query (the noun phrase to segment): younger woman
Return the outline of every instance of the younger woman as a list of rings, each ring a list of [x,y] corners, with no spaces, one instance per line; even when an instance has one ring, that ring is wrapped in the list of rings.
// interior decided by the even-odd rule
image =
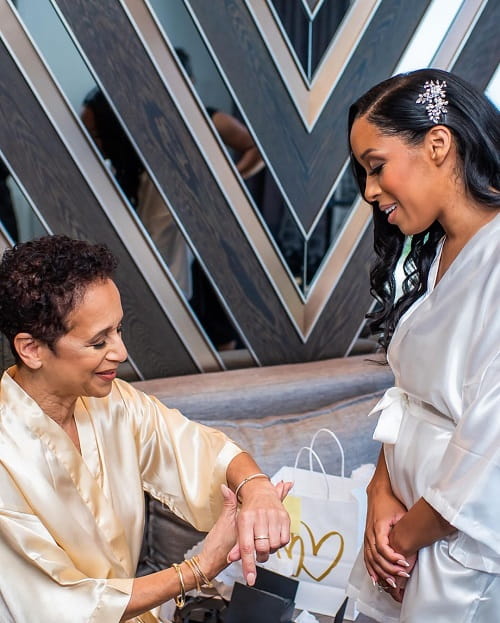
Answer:
[[[500,138],[499,113],[487,98],[457,76],[433,68],[392,77],[368,91],[350,108],[349,133],[354,168],[362,194],[373,207],[375,263],[371,273],[371,288],[378,303],[370,325],[380,335],[396,380],[374,410],[381,413],[374,437],[385,445],[368,491],[368,512],[363,552],[351,575],[349,593],[357,597],[360,610],[382,622],[491,623],[500,617],[500,382]],[[394,274],[406,237],[411,237],[411,249],[404,262],[405,278],[402,295],[398,297]]]

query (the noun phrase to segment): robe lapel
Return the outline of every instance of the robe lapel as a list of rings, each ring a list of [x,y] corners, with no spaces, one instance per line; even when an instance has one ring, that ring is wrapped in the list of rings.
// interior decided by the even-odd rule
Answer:
[[[38,406],[6,372],[2,378],[0,401],[3,405],[0,424],[5,432],[2,453],[3,461],[30,506],[57,543],[63,548],[80,570],[91,577],[131,577],[134,573],[124,530],[102,490],[102,472],[96,443],[92,436],[92,428],[84,409],[78,400],[77,426],[85,449],[86,463],[62,428],[42,412]]]

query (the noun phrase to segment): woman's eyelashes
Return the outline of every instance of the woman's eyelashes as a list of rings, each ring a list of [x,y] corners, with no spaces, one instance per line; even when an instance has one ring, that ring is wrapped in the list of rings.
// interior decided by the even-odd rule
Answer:
[[[95,349],[101,349],[106,345],[106,341],[104,338],[103,340],[93,344],[89,345]],[[116,329],[117,334],[121,334],[123,330],[123,326],[121,323]]]
[[[378,175],[381,171],[384,165],[383,162],[375,167],[371,168],[368,172],[368,175],[371,176]]]

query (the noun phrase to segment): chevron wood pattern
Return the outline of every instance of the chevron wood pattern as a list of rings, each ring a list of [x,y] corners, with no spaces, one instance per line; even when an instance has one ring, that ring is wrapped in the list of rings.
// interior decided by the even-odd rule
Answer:
[[[292,282],[247,193],[214,133],[202,106],[178,64],[167,34],[162,30],[149,3],[142,0],[52,0],[101,88],[136,144],[144,163],[213,283],[256,364],[273,364],[345,355],[354,339],[371,304],[367,275],[371,257],[371,232],[368,209],[358,202],[306,297]],[[353,43],[342,63],[332,64],[335,42],[327,49],[311,80],[304,81],[285,41],[270,40],[283,30],[271,20],[267,0],[183,0],[257,142],[290,210],[306,237],[313,230],[348,158],[345,131],[347,107],[363,90],[394,72],[431,0],[369,2],[373,8],[357,24]],[[121,260],[119,280],[128,319],[126,337],[135,369],[144,378],[222,368],[223,362],[207,342],[203,332],[168,273],[159,267],[157,255],[144,239],[137,218],[130,215],[118,191],[107,188],[103,172],[74,113],[57,114],[52,96],[36,85],[36,66],[28,59],[29,37],[12,37],[15,16],[7,0],[0,0],[0,152],[52,230],[92,239],[105,240]],[[494,23],[499,21],[499,3],[489,0],[452,61],[457,71],[484,88],[497,67],[500,54]],[[297,4],[312,20],[328,7],[329,1],[297,0]],[[59,89],[47,73],[46,83],[53,94]],[[344,19],[355,19],[357,0]]]

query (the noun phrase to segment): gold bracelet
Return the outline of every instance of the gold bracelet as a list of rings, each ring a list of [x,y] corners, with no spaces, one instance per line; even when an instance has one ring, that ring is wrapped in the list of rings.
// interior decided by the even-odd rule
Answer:
[[[248,482],[256,478],[265,478],[269,480],[269,476],[263,473],[258,473],[251,475],[242,480],[235,490],[235,495],[239,502],[238,494],[242,487]]]
[[[205,574],[201,568],[199,558],[198,556],[193,556],[191,560],[193,564],[197,570],[200,577],[202,581],[202,585],[210,588],[214,588],[212,583]]]
[[[196,585],[196,589],[199,594],[201,592],[200,579],[199,575],[195,567],[193,562],[189,559],[185,559],[185,563],[187,564],[191,571],[194,577]]]
[[[173,562],[173,566],[178,576],[180,584],[181,590],[180,594],[175,598],[175,603],[178,608],[183,608],[186,602],[185,599],[186,598],[185,589],[184,579],[182,573],[182,571],[179,564]]]

